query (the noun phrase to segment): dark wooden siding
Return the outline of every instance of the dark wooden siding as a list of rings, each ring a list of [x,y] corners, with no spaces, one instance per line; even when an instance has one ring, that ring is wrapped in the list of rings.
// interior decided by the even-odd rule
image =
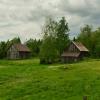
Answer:
[[[10,59],[23,59],[31,57],[30,56],[30,52],[24,51],[19,52],[21,51],[19,51],[12,45],[8,51],[7,54],[7,58]]]
[[[69,46],[69,48],[66,48],[61,57],[62,62],[67,63],[69,63],[76,62],[84,57],[88,52],[86,51],[79,51],[81,50],[77,47],[79,46],[77,46],[72,42]],[[77,55],[78,54],[80,55]]]
[[[80,59],[77,57],[62,57],[61,59],[63,63],[69,63],[76,62]]]
[[[8,51],[7,54],[7,58],[11,59],[15,59],[19,58],[19,53],[13,45],[12,45]]]
[[[76,47],[72,42],[71,45],[69,47],[67,52],[79,52],[78,48],[76,48]]]

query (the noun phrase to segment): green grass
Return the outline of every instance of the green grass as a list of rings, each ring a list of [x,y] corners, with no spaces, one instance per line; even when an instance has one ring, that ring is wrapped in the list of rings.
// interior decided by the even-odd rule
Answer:
[[[82,100],[82,97],[86,95],[87,97],[88,95],[88,100],[100,100],[100,60],[90,60],[84,61],[74,64],[62,64],[44,65],[40,65],[38,59],[32,59],[30,60],[16,60],[12,61],[4,60],[0,60],[0,100]]]

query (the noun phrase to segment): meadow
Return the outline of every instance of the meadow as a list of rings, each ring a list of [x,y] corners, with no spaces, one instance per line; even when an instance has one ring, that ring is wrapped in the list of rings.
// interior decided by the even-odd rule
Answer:
[[[32,59],[28,60],[12,60],[14,61],[8,60],[0,60],[0,100],[82,100],[83,96],[87,96],[88,98],[88,100],[100,100],[100,60],[94,60],[94,59],[82,61],[78,63],[72,64],[60,64],[44,65],[40,65],[38,59]]]

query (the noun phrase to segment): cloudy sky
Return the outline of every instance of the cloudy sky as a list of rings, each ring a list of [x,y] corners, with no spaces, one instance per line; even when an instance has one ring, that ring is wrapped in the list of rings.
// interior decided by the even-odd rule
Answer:
[[[38,38],[40,37],[41,29],[45,21],[45,19],[47,16],[51,16],[56,19],[58,19],[62,17],[63,16],[65,16],[67,21],[68,21],[70,29],[71,29],[70,34],[71,36],[75,36],[78,32],[79,34],[80,27],[81,27],[85,24],[91,24],[96,27],[100,26],[100,0],[0,0],[0,41],[3,40],[11,39],[16,36],[19,36],[24,42],[26,39],[33,38]]]

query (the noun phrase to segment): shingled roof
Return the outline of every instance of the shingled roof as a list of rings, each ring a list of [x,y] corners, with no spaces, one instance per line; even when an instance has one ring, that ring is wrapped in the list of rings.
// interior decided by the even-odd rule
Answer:
[[[14,47],[18,50],[16,51],[23,52],[30,52],[30,50],[26,45],[20,44],[14,44]]]
[[[78,51],[83,51],[88,52],[89,51],[81,42],[77,42],[73,41],[71,42],[80,50]]]

